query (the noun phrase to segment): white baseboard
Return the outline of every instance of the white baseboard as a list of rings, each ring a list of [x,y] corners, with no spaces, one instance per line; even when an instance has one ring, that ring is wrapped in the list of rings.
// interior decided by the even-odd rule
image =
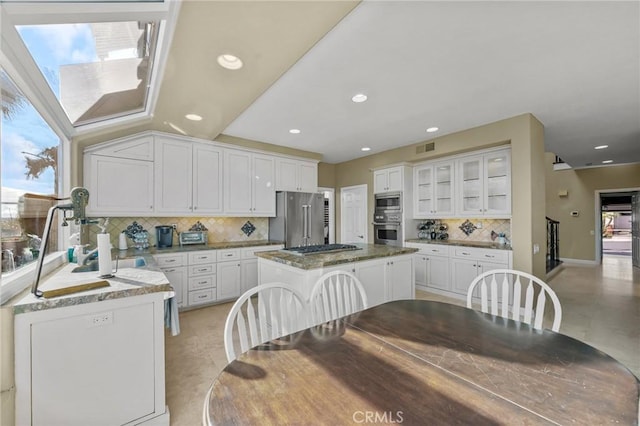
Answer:
[[[565,258],[560,258],[561,261],[567,264],[578,265],[590,265],[594,266],[599,264],[594,260],[575,259]]]

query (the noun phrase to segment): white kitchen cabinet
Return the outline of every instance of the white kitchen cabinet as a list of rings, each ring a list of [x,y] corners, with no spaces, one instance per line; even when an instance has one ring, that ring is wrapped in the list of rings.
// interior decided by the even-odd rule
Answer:
[[[225,300],[239,297],[241,293],[241,255],[240,249],[226,249],[217,251],[217,288],[217,300]]]
[[[211,145],[156,136],[155,162],[155,213],[160,214],[170,214],[181,215],[222,213],[222,149]]]
[[[395,191],[403,191],[404,183],[404,167],[400,166],[392,167],[383,169],[375,170],[373,175],[374,185],[374,194],[379,193]]]
[[[414,254],[415,278],[415,285],[426,291],[433,289],[448,291],[450,290],[450,282],[449,247],[444,245],[416,243],[407,243],[406,246],[420,249],[418,253]]]
[[[191,307],[199,305],[211,303],[217,300],[217,293],[216,289],[217,285],[217,250],[203,250],[194,252],[188,253],[188,273],[187,298],[188,302],[187,306]]]
[[[358,262],[354,263],[355,274],[362,284],[365,290],[369,307],[375,306],[387,302],[389,293],[387,287],[386,275],[388,259],[387,258]]]
[[[474,216],[508,217],[511,213],[511,183],[510,150],[506,149],[460,158],[456,162],[459,186],[457,193],[456,207],[458,216]]]
[[[172,253],[170,254],[157,254],[153,256],[156,262],[169,281],[175,293],[175,300],[179,309],[188,306],[188,282],[187,255],[182,253]]]
[[[278,250],[282,249],[284,245],[270,245],[266,246],[249,247],[241,249],[241,285],[240,294],[244,294],[248,290],[257,286],[259,282],[258,271],[258,264],[256,252]]]
[[[169,425],[169,416],[165,403],[164,314],[164,293],[160,292],[137,296],[19,314],[15,315],[16,379],[16,425],[112,425],[135,424]]]
[[[407,255],[405,256],[396,256],[354,263],[355,275],[361,281],[366,292],[369,306],[373,306],[393,300],[407,299],[411,299],[415,298],[415,291],[413,261],[413,255]]]
[[[420,218],[443,217],[453,215],[455,211],[454,204],[454,161],[448,161],[446,162],[438,162],[423,164],[414,168],[414,191],[416,199],[414,205],[414,218]]]
[[[240,150],[224,149],[224,213],[232,215],[261,216],[275,216],[275,157]]]
[[[154,212],[153,186],[154,178],[154,163],[151,161],[105,156],[91,153],[84,156],[84,184],[89,192],[89,199],[87,207],[87,214],[94,216],[102,215],[115,216],[148,215]]]
[[[312,192],[317,192],[317,162],[304,161],[293,159],[276,157],[276,191],[283,191]]]
[[[387,269],[385,278],[387,288],[389,292],[388,296],[388,300],[392,300],[415,299],[415,284],[413,264],[413,256],[409,255],[390,258],[387,265]]]
[[[512,262],[511,251],[507,250],[484,249],[468,247],[455,247],[452,251],[450,259],[451,275],[451,290],[456,293],[466,296],[468,288],[471,283],[478,275],[489,270],[496,269],[511,269]]]

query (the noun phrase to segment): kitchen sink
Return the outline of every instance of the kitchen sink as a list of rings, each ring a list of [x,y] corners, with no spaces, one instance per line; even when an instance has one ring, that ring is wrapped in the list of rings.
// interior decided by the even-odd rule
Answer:
[[[122,269],[125,268],[133,268],[142,267],[146,266],[146,260],[142,257],[135,257],[131,258],[119,259],[112,261],[114,268]],[[70,271],[73,273],[99,271],[99,261],[95,259],[88,262],[84,265],[80,265]]]

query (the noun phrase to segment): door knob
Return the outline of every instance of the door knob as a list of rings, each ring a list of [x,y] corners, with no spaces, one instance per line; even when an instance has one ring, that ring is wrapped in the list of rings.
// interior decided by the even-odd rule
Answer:
[[[359,238],[363,239],[365,237],[362,235],[358,235],[358,239]]]

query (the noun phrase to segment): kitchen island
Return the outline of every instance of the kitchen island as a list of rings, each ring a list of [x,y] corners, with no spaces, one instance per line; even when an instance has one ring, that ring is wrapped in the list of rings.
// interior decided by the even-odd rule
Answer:
[[[108,286],[46,299],[30,294],[14,305],[16,410],[16,425],[39,425],[140,424],[169,425],[169,412],[165,404],[164,320],[165,314],[165,298],[173,294],[169,281],[153,260],[152,256],[145,254],[132,259],[121,259],[114,277],[106,279]],[[46,291],[102,281],[97,271],[73,272],[79,265],[66,264],[42,281],[38,289]]]
[[[366,244],[355,244],[356,249],[346,251],[305,255],[296,254],[282,250],[268,251],[256,253],[258,257],[259,283],[282,282],[290,285],[299,290],[305,298],[309,297],[314,284],[325,273],[338,270],[348,271],[356,275],[366,290],[369,306],[373,306],[393,300],[408,299],[415,299],[415,287],[413,258],[416,248]]]

